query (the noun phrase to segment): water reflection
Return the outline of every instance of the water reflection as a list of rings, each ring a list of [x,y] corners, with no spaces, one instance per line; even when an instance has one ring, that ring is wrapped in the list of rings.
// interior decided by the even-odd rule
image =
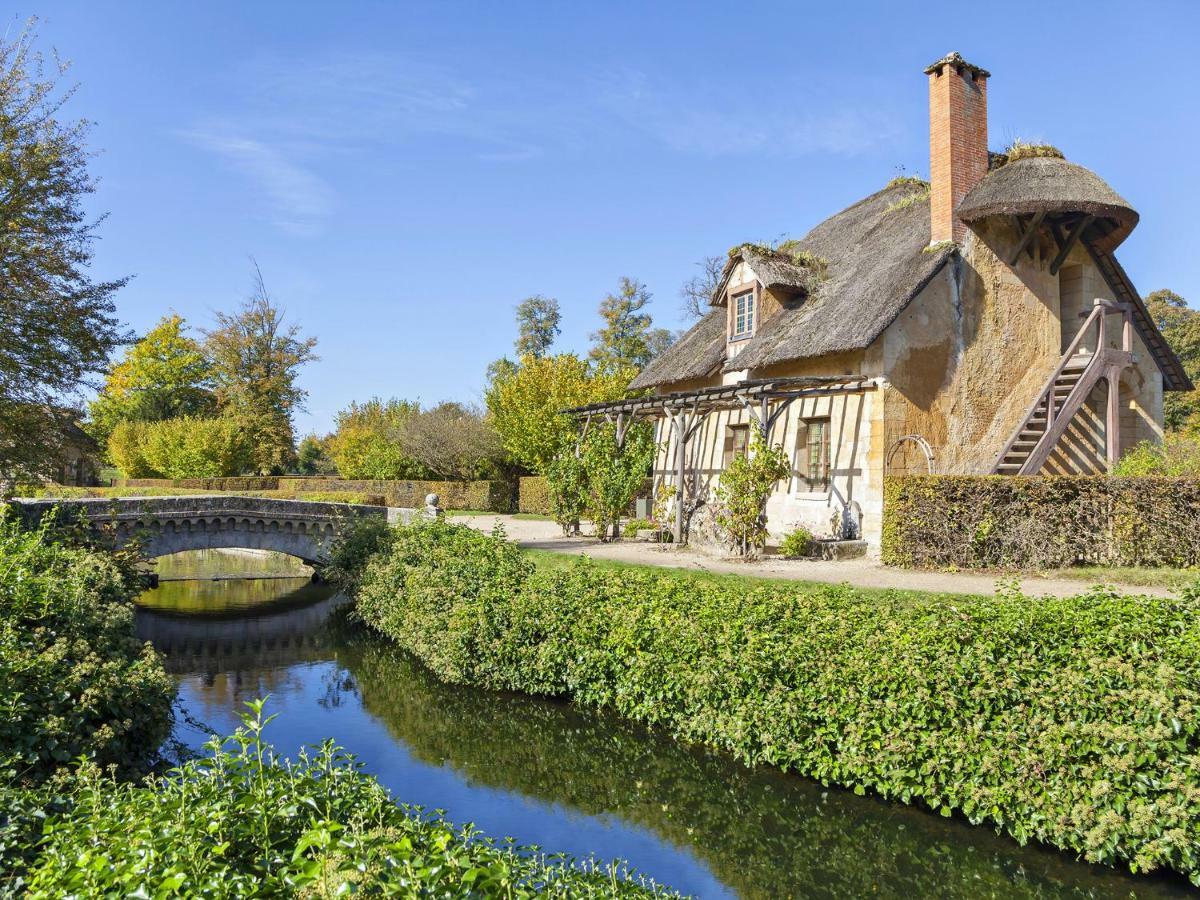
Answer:
[[[341,599],[318,585],[276,582],[240,582],[250,593],[272,584],[275,596],[257,601],[232,601],[222,582],[202,582],[182,593],[174,583],[147,593],[138,631],[165,651],[187,711],[221,732],[233,728],[242,702],[270,692],[272,710],[283,714],[269,729],[269,736],[284,753],[331,736],[352,751],[402,800],[444,809],[458,822],[473,821],[487,832],[574,853],[624,858],[658,880],[703,897],[1129,897],[1184,896],[1188,890],[1172,882],[1137,880],[1014,843],[989,832],[908,808],[833,790],[769,770],[750,770],[714,753],[680,746],[613,717],[580,711],[564,704],[445,686],[393,646],[347,622]],[[177,737],[196,747],[206,736],[184,724]],[[224,611],[198,614],[208,598]]]

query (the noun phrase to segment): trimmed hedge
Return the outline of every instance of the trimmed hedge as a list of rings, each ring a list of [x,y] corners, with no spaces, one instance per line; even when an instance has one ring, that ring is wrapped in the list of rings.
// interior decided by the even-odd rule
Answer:
[[[1054,568],[1078,565],[1195,567],[1200,564],[1200,478],[1063,476],[1003,477],[914,476],[886,479],[882,543],[882,561],[895,566],[939,568]]]
[[[423,508],[426,494],[438,493],[443,509],[474,509],[508,513],[512,505],[511,487],[503,481],[483,481],[461,482],[419,480],[402,481],[361,480],[289,476],[279,478],[279,489],[305,491],[355,491],[384,496],[390,507]]]
[[[568,698],[668,729],[677,738],[727,750],[749,764],[768,763],[832,783],[992,824],[1024,843],[1032,839],[1139,872],[1169,868],[1200,881],[1200,594],[1171,598],[1119,596],[1099,589],[1071,598],[1032,599],[1009,590],[988,598],[879,599],[842,585],[811,588],[701,581],[648,570],[600,570],[585,560],[568,569],[537,570],[514,544],[463,526],[434,523],[390,531],[362,572],[357,592],[359,615],[415,655],[444,681]]]
[[[548,479],[544,476],[528,476],[519,478],[518,503],[518,512],[523,513],[546,515],[552,515]]]
[[[273,476],[234,476],[219,478],[191,478],[179,479],[157,478],[134,478],[118,479],[115,486],[133,488],[181,488],[193,490],[218,491],[262,491],[279,489],[280,478]]]

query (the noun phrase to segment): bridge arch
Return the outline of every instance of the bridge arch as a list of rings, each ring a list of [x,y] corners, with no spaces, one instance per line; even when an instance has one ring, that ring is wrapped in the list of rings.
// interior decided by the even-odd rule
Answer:
[[[216,495],[198,495],[182,497],[125,498],[114,499],[100,498],[57,500],[17,500],[17,507],[26,518],[36,521],[57,507],[66,517],[82,515],[96,528],[111,528],[119,545],[137,540],[145,557],[155,558],[189,550],[238,548],[276,551],[318,567],[326,564],[334,541],[349,523],[362,518],[388,519],[388,508],[345,504]]]

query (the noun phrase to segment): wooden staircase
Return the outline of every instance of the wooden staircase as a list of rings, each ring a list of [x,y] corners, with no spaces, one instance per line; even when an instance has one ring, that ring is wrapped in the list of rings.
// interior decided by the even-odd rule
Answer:
[[[1027,409],[995,461],[991,472],[1002,475],[1033,475],[1038,473],[1062,438],[1071,422],[1101,379],[1106,379],[1109,387],[1106,421],[1106,455],[1110,470],[1119,456],[1119,383],[1121,372],[1133,362],[1131,306],[1097,298],[1087,318],[1034,402]],[[1105,323],[1109,315],[1123,315],[1121,349],[1108,347]],[[1095,341],[1091,350],[1085,347],[1085,339],[1094,332]]]

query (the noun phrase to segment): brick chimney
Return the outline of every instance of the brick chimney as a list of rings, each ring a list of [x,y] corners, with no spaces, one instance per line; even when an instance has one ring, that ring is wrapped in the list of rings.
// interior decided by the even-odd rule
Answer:
[[[930,175],[931,243],[950,240],[962,243],[968,228],[954,215],[954,210],[965,195],[988,171],[986,84],[990,73],[965,61],[959,53],[953,52],[923,70],[929,76],[930,100]]]

